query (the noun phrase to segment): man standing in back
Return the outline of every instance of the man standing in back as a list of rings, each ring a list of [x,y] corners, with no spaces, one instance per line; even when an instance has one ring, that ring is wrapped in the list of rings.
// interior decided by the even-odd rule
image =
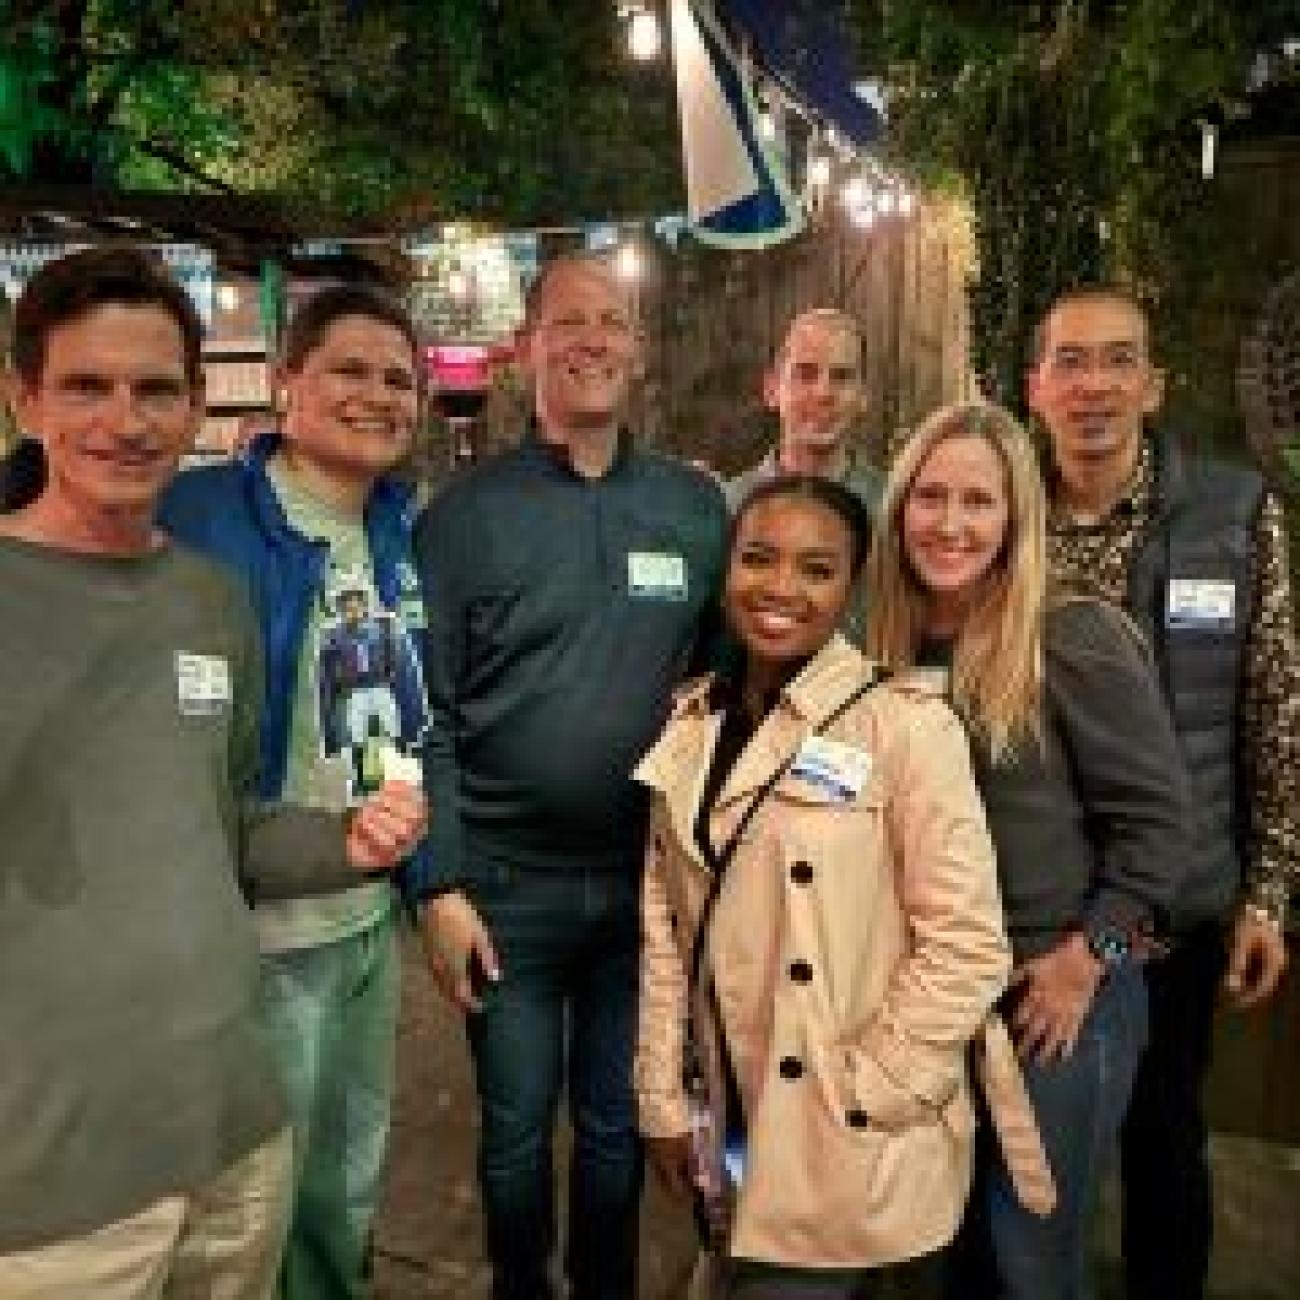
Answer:
[[[863,449],[853,444],[854,433],[866,407],[862,365],[862,339],[856,320],[846,312],[831,308],[812,308],[792,319],[781,345],[763,380],[764,403],[778,418],[778,443],[754,466],[728,481],[723,488],[732,512],[754,486],[783,473],[807,473],[837,481],[854,493],[873,516],[883,487],[883,475],[866,459]],[[844,631],[857,642],[865,629],[865,607],[861,592],[849,606]]]

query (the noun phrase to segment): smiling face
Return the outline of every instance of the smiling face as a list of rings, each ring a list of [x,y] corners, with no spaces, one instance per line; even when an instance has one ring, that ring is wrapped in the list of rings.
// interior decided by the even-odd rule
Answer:
[[[318,344],[305,355],[299,368],[281,377],[287,401],[282,436],[296,461],[337,482],[368,483],[391,469],[410,451],[419,408],[416,360],[409,339],[390,323],[361,315],[340,316],[323,333]]]
[[[747,650],[751,665],[775,668],[815,655],[831,638],[844,614],[851,593],[853,537],[849,525],[829,506],[808,498],[777,495],[758,501],[740,516],[730,552],[725,592],[725,606],[729,624]]]
[[[606,430],[616,425],[628,395],[638,355],[637,336],[626,295],[611,273],[593,262],[574,260],[554,266],[543,283],[540,298],[519,339],[520,358],[532,381],[537,419],[553,440],[562,441],[567,433]]]
[[[39,508],[67,537],[129,533],[147,537],[156,501],[191,443],[202,413],[202,393],[187,377],[183,336],[176,320],[161,306],[107,304],[98,306],[48,331],[40,373],[18,385],[15,407],[23,428],[42,443],[48,477]]]
[[[919,467],[905,494],[902,517],[902,548],[911,571],[928,596],[936,624],[948,625],[943,629],[951,632],[1001,555],[1007,538],[1009,513],[1007,475],[996,450],[985,438],[976,436],[951,436],[936,444]]]
[[[1057,305],[1043,322],[1040,355],[1028,379],[1029,405],[1047,428],[1057,465],[1068,478],[1075,468],[1084,472],[1106,463],[1135,462],[1146,416],[1158,411],[1163,395],[1163,376],[1149,361],[1146,320],[1134,305],[1121,298],[1098,296],[1067,300]]]
[[[784,458],[797,465],[800,451],[824,456],[842,448],[864,405],[860,341],[846,321],[812,314],[798,318],[791,327],[776,362],[765,378],[764,393],[766,404],[780,419],[780,445]]]

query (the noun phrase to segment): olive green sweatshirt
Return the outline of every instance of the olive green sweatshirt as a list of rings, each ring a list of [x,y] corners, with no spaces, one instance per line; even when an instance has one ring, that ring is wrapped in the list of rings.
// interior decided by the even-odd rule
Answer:
[[[256,764],[260,673],[252,620],[230,580],[206,562],[173,546],[137,559],[85,556],[0,538],[0,1253],[79,1235],[126,1216],[164,1195],[195,1188],[270,1136],[283,1122],[281,1097],[252,1015],[258,956],[245,894],[335,887],[356,879],[344,863],[341,821],[318,814],[261,817],[246,803]]]

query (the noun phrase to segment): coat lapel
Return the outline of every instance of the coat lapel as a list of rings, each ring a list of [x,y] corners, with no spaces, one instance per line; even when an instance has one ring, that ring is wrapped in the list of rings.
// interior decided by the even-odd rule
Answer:
[[[715,849],[722,849],[754,796],[796,752],[808,734],[864,681],[865,662],[857,651],[837,635],[784,691],[780,701],[756,731],[729,774],[711,812],[709,834]],[[710,679],[703,679],[681,692],[663,733],[635,770],[635,779],[663,795],[676,838],[700,869],[708,869],[698,848],[695,831],[703,790],[721,728],[721,715],[709,712]]]
[[[785,689],[777,705],[764,720],[737,761],[720,792],[710,820],[710,835],[715,848],[725,844],[749,802],[795,754],[817,725],[830,715],[864,680],[865,661],[838,633]]]

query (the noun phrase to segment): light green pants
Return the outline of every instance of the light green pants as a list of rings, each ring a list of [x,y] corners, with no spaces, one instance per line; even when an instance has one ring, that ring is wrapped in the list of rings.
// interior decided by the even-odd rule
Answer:
[[[366,1295],[367,1242],[377,1203],[390,1123],[400,971],[394,920],[391,915],[366,931],[322,946],[262,956],[261,1015],[285,1083],[294,1135],[294,1205],[279,1285],[280,1300],[352,1300]]]

